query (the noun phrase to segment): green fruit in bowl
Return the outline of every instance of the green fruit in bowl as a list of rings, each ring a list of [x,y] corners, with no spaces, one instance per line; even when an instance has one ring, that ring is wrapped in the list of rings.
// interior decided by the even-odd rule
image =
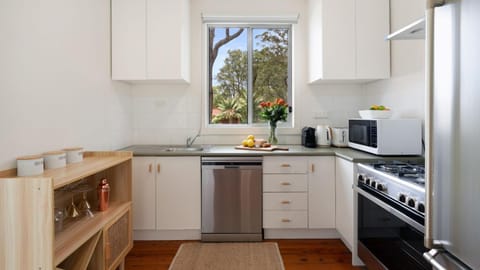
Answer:
[[[388,110],[390,109],[383,105],[372,105],[371,107],[370,105],[370,110]]]

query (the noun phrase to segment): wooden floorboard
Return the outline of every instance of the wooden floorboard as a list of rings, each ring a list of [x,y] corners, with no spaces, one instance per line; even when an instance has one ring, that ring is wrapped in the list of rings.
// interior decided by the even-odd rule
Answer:
[[[328,239],[326,240],[265,240],[271,242],[277,242],[286,270],[320,270],[327,269],[331,270],[364,269],[360,267],[353,267],[351,264],[351,253],[341,241],[337,239]],[[183,243],[193,241],[135,241],[133,248],[126,258],[125,265],[125,270],[167,270],[180,245]]]

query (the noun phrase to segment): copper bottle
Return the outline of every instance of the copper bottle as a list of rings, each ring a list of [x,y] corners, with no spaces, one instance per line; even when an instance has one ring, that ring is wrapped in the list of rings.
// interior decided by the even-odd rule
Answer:
[[[110,186],[109,185],[106,178],[103,178],[97,188],[98,197],[99,205],[99,211],[104,211],[108,209],[109,199]]]

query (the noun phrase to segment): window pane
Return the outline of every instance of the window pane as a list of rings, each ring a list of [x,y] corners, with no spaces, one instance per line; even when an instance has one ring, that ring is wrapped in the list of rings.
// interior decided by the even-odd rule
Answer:
[[[253,123],[266,122],[259,117],[260,108],[259,105],[261,101],[274,101],[278,98],[282,98],[288,102],[288,85],[289,81],[288,74],[289,47],[288,42],[289,33],[287,28],[262,29],[256,28],[253,31],[253,88]]]
[[[226,124],[246,124],[248,120],[247,88],[248,84],[247,49],[247,30],[244,28],[222,27],[209,27],[209,107],[210,117],[209,122],[215,124],[219,123]]]

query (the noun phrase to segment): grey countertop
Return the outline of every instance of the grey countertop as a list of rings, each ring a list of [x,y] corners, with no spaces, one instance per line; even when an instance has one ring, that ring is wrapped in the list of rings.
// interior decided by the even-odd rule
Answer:
[[[234,145],[202,145],[203,150],[199,151],[186,151],[182,150],[168,151],[164,149],[171,148],[180,147],[182,146],[162,145],[132,145],[119,150],[132,151],[134,156],[277,156],[281,155],[296,156],[336,156],[354,162],[369,162],[381,160],[402,160],[423,161],[423,156],[378,156],[348,148],[327,147],[323,148],[307,148],[301,145],[280,145],[283,147],[288,147],[288,151],[282,150],[268,151],[246,150],[239,150],[234,148]]]

